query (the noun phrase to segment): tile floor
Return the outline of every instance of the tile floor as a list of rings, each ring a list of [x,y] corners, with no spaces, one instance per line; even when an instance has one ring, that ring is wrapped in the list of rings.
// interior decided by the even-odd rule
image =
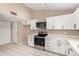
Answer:
[[[59,55],[52,53],[40,50],[29,47],[27,45],[23,44],[6,44],[8,45],[4,45],[0,46],[0,56],[59,56]]]

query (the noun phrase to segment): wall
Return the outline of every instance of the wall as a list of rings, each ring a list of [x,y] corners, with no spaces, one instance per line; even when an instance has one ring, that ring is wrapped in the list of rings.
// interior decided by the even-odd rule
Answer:
[[[42,10],[38,11],[34,11],[33,13],[33,17],[31,18],[37,18],[35,19],[43,20],[47,18],[48,17],[50,17],[60,15],[69,14],[74,12],[74,10],[66,10],[62,11],[58,10],[60,11],[53,10],[55,11],[49,10]]]
[[[17,13],[18,15],[16,16],[19,16],[22,20],[23,21],[31,19],[32,13],[32,11],[24,5],[23,4],[15,3],[7,4],[9,3],[1,3],[0,6],[0,12],[2,13],[6,13],[10,14],[11,11],[13,11]],[[19,23],[18,26],[18,41],[22,43],[24,43],[25,39],[26,41],[27,35],[28,33],[29,35],[30,30],[27,29],[29,29],[28,25],[27,27],[21,25],[23,24]]]
[[[20,3],[0,3],[0,12],[3,13],[9,13],[9,15],[11,11],[13,11],[17,13],[19,15],[16,15],[20,17],[24,20],[26,20],[30,18],[32,12],[31,11],[31,10],[24,5]]]

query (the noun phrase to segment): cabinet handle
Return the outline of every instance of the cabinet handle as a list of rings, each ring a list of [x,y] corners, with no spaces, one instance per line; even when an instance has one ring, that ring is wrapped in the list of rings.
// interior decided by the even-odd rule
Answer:
[[[72,48],[70,48],[70,51],[73,52]]]
[[[52,26],[53,29],[56,27]]]
[[[74,29],[76,29],[76,24],[74,24]]]
[[[62,24],[62,29],[64,29],[64,26]]]
[[[69,48],[68,50],[68,54],[70,54],[70,52],[73,52],[72,48]]]
[[[68,41],[67,44],[68,45],[69,45]]]
[[[61,43],[59,39],[57,42],[57,46],[61,46]]]
[[[70,49],[68,49],[68,54],[70,54]]]

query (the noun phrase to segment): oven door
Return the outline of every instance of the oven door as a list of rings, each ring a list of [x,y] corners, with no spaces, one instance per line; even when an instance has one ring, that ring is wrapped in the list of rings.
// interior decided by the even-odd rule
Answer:
[[[38,37],[34,38],[34,44],[37,45],[41,46],[45,46],[45,38],[41,37]]]

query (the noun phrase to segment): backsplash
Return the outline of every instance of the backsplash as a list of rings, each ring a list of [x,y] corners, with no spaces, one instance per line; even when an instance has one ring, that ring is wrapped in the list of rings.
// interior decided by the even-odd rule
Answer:
[[[46,31],[50,34],[57,34],[60,35],[58,34],[63,35],[77,35],[78,37],[79,33],[79,30],[53,30],[51,31]]]
[[[52,34],[65,35],[75,35],[79,36],[79,30],[48,30],[48,32],[47,30],[48,34]],[[32,29],[31,34],[35,33],[39,33],[38,32],[37,30],[33,30]],[[41,31],[41,30],[40,29],[40,31]]]

